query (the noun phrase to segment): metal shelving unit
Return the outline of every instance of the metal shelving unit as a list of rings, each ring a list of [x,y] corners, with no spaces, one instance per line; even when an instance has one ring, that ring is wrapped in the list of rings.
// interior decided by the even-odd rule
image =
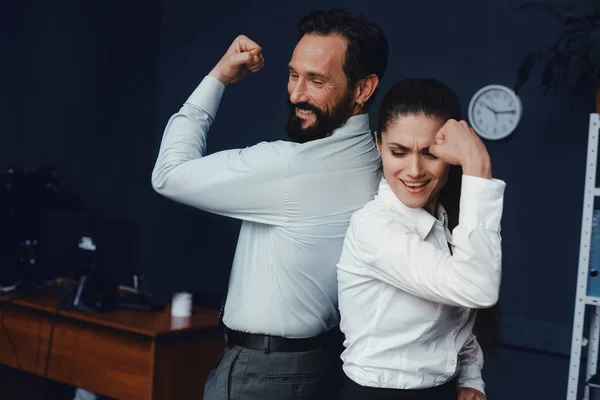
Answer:
[[[578,272],[572,336],[567,394],[566,400],[589,400],[589,388],[586,384],[583,396],[578,397],[578,393],[581,358],[583,349],[587,344],[587,361],[585,377],[586,382],[597,373],[597,364],[600,339],[600,297],[587,296],[587,284],[588,280],[594,206],[595,199],[600,196],[600,188],[596,188],[596,170],[598,158],[598,142],[600,123],[600,114],[590,114],[588,144],[584,192]],[[587,339],[583,336],[586,306],[593,307]]]

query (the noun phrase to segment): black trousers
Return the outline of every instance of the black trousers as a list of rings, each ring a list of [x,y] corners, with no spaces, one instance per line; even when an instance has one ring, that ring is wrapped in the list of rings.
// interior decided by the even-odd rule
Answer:
[[[458,396],[456,381],[453,379],[446,383],[437,387],[422,389],[407,390],[399,389],[377,388],[362,386],[356,383],[347,377],[345,377],[344,384],[339,400],[419,400],[456,400]]]

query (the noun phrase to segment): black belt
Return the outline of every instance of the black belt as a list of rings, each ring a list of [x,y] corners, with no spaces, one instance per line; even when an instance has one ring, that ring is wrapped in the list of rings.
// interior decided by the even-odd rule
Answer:
[[[225,328],[225,340],[228,345],[236,345],[248,348],[264,351],[265,353],[272,352],[298,352],[323,349],[322,348],[327,346],[330,342],[328,333],[322,334],[314,337],[297,339],[293,339],[275,336],[240,332]]]

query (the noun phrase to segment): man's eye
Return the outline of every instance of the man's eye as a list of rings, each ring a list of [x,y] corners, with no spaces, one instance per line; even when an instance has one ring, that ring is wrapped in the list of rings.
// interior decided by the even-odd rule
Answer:
[[[424,152],[423,155],[425,157],[431,159],[436,159],[438,158],[434,155],[428,152]]]
[[[399,152],[393,151],[391,152],[393,156],[398,157],[402,157],[406,155],[406,153],[404,152]]]

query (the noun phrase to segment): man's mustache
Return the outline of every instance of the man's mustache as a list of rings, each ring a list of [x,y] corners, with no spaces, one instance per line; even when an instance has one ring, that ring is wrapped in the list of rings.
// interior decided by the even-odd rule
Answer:
[[[292,110],[299,109],[301,110],[314,112],[316,116],[320,116],[323,114],[321,110],[317,107],[307,102],[292,103],[288,98],[288,105],[291,111]]]

